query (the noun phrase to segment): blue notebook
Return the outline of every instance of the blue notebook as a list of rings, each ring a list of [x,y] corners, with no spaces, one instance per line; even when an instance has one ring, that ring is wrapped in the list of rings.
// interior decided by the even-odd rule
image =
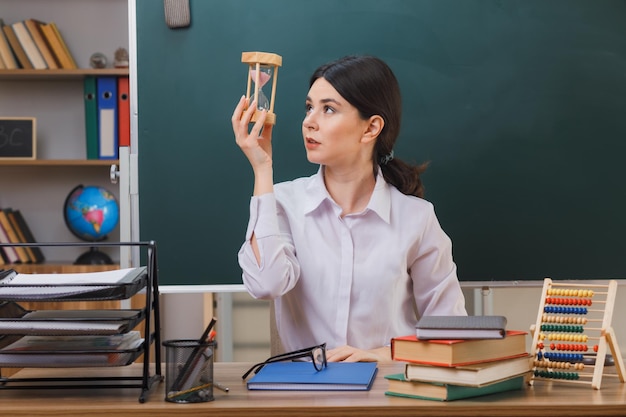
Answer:
[[[352,391],[359,390],[366,391],[370,389],[377,371],[377,362],[358,362],[354,363],[342,362],[329,363],[325,369],[318,372],[310,362],[274,362],[266,365],[253,377],[247,383],[247,389],[252,390],[348,390]]]

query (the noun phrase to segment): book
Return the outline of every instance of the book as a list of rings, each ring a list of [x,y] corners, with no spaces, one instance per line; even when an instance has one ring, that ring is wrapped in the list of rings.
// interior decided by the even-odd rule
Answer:
[[[118,129],[119,147],[126,147],[130,146],[130,109],[129,86],[129,77],[118,77]]]
[[[496,381],[527,373],[531,370],[530,354],[522,357],[482,363],[478,364],[453,367],[445,367],[411,363],[406,363],[404,376],[406,380],[428,382],[437,382],[445,384],[449,384],[478,387],[489,384]]]
[[[3,24],[2,29],[14,54],[16,58],[20,68],[29,69],[33,69],[33,66],[29,59],[18,38],[12,26],[10,25]]]
[[[47,65],[28,29],[23,21],[19,21],[12,24],[13,29],[15,33],[34,69],[48,69]]]
[[[87,159],[98,159],[98,113],[97,100],[96,77],[90,76],[86,76],[83,81],[84,104],[85,116],[85,131]]]
[[[118,130],[117,91],[117,82],[116,77],[98,77],[96,82],[97,84],[97,102],[98,112],[97,116],[98,124],[98,159],[117,159],[119,154],[118,146],[119,146]]]
[[[4,21],[0,17],[0,56],[3,62],[6,69],[18,69],[18,64],[14,56],[10,45],[8,40],[2,27],[4,26]]]
[[[0,69],[6,69],[4,62],[1,55],[0,56]]]
[[[0,209],[0,223],[2,226],[9,239],[10,243],[22,243],[19,238],[15,230],[11,224],[7,215],[7,209]],[[17,253],[20,263],[29,263],[30,259],[24,247],[15,246],[14,248]]]
[[[53,31],[56,37],[59,41],[68,59],[71,66],[70,68],[76,69],[78,66],[75,61],[73,56],[68,47],[58,27],[53,21],[47,24]]]
[[[36,240],[29,226],[24,217],[19,209],[12,210],[12,214],[21,231],[24,236],[26,243],[35,243]],[[29,247],[34,257],[33,260],[34,263],[41,263],[45,261],[45,257],[40,247],[36,246]]]
[[[501,338],[505,337],[507,320],[505,316],[484,315],[479,316],[425,316],[420,319],[416,326],[416,335],[418,339],[468,339]]]
[[[252,390],[356,390],[366,391],[370,389],[377,371],[377,362],[334,362],[328,363],[326,368],[320,371],[316,370],[311,362],[295,361],[292,362],[276,362],[267,364],[247,382],[247,389]]]
[[[56,25],[52,22],[50,23],[42,23],[40,27],[50,48],[53,52],[55,57],[59,64],[59,67],[63,69],[75,69],[77,68],[73,59],[67,52],[63,42],[57,35],[57,31],[55,31]]]
[[[4,209],[7,217],[16,234],[18,238],[20,243],[27,243],[26,239],[20,225],[17,221],[14,211],[11,209]],[[28,247],[22,247],[26,253],[28,257],[28,263],[35,263],[35,256],[32,250],[32,248]]]
[[[19,257],[14,247],[10,246],[4,246],[0,247],[0,251],[2,251],[3,255],[3,259],[5,259],[5,264],[19,263],[20,261]],[[1,222],[0,224],[0,243],[12,243]]]
[[[414,335],[391,338],[391,353],[394,360],[449,367],[487,362],[517,357],[526,356],[526,340],[527,331],[508,330],[506,338],[498,339],[466,339],[444,340],[420,340]]]
[[[43,22],[38,21],[34,19],[26,19],[24,23],[43,58],[46,64],[48,69],[58,69],[59,67],[53,52],[48,44],[42,31],[40,26]]]
[[[389,383],[388,390],[384,393],[387,395],[428,400],[445,401],[450,401],[470,398],[522,389],[525,383],[525,376],[518,376],[494,382],[494,383],[480,387],[472,387],[448,384],[414,381],[407,381],[402,373],[385,376]]]

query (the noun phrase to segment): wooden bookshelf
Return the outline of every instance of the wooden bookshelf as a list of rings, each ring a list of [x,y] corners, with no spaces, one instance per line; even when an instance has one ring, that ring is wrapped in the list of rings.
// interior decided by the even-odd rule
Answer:
[[[83,78],[86,76],[129,76],[129,68],[115,68],[93,69],[79,68],[81,69],[33,70],[35,69],[4,69],[0,70],[0,80],[23,81],[50,80],[75,80]]]
[[[85,147],[85,117],[84,82],[87,78],[114,77],[130,77],[130,67],[113,67],[115,51],[119,48],[128,49],[128,0],[111,0],[104,2],[97,0],[54,0],[47,2],[36,0],[22,0],[3,7],[2,18],[7,25],[32,19],[56,24],[78,68],[68,69],[0,69],[0,117],[31,117],[36,119],[36,159],[0,159],[0,189],[2,193],[2,208],[20,209],[38,242],[51,242],[71,239],[63,222],[64,201],[69,192],[79,184],[104,187],[119,198],[119,184],[111,180],[112,165],[120,166],[119,159],[88,159]],[[59,273],[77,270],[71,264],[79,255],[74,248],[45,249],[46,263],[35,265],[10,265],[18,271],[34,273]],[[107,59],[107,68],[91,68],[90,58],[96,51],[104,54]],[[91,19],[88,25],[72,16],[93,16],[94,13],[107,19]],[[112,240],[119,240],[121,226],[107,237]],[[119,263],[119,254],[113,249],[109,256]],[[86,271],[96,271],[100,269],[89,266]]]
[[[113,164],[119,164],[119,160],[95,160],[63,159],[45,159],[25,160],[13,159],[15,160],[5,159],[0,161],[0,166],[28,166],[51,167],[62,167],[75,166],[79,167],[96,166],[109,166]]]

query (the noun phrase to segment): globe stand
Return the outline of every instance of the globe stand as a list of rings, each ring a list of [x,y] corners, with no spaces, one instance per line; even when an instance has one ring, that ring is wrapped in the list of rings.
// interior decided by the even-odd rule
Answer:
[[[109,265],[113,264],[112,259],[105,253],[99,250],[95,247],[91,247],[90,250],[84,253],[78,257],[74,263],[76,265]]]

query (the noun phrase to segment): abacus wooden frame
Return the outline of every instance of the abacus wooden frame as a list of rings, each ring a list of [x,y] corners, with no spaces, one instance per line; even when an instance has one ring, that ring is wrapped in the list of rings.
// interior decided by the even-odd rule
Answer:
[[[589,384],[595,389],[599,390],[601,386],[601,381],[604,374],[604,369],[607,352],[607,346],[609,347],[614,360],[618,378],[624,384],[626,372],[624,364],[614,331],[611,325],[617,289],[617,282],[614,280],[609,280],[607,285],[599,284],[577,284],[565,282],[555,282],[545,277],[536,323],[530,327],[533,338],[531,347],[532,361],[536,359],[540,350],[538,347],[546,302],[546,298],[550,290],[554,287],[601,289],[606,296],[604,310],[599,312],[603,313],[602,323],[599,330],[600,334],[598,338],[598,349],[595,357],[594,370],[592,378],[590,382],[577,380],[563,380],[559,379],[559,382]],[[531,385],[534,381],[545,379],[544,378],[533,375],[530,380]]]

